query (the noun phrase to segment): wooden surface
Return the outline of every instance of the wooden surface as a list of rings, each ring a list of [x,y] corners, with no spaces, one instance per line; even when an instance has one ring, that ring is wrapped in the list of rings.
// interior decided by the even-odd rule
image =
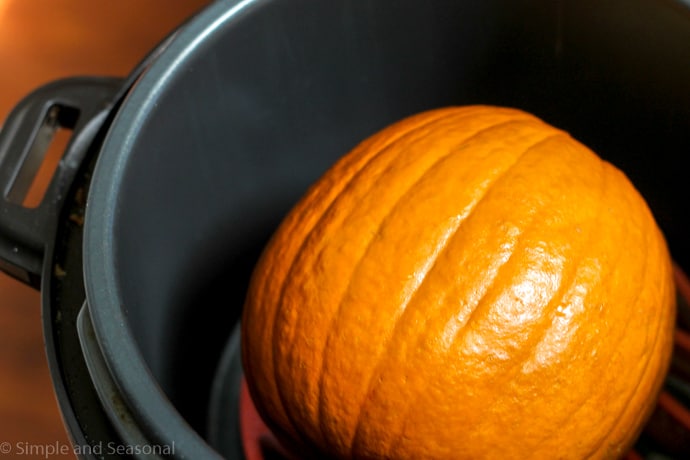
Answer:
[[[0,125],[14,105],[24,96],[40,85],[58,78],[80,75],[126,76],[141,59],[167,35],[186,19],[207,4],[210,0],[128,0],[106,1],[80,0],[0,0]],[[53,391],[43,346],[40,311],[40,294],[0,273],[0,458],[44,458],[53,446],[65,446],[70,452],[48,456],[50,458],[74,458],[61,419]]]

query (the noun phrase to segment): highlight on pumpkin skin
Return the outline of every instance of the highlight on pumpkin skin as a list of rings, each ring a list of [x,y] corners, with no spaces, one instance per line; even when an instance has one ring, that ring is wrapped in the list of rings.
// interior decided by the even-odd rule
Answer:
[[[574,458],[619,458],[630,448],[654,406],[670,361],[675,315],[674,289],[669,250],[648,206],[624,174],[564,132],[523,111],[503,107],[471,106],[436,109],[406,118],[365,139],[320,178],[289,213],[268,244],[253,274],[242,319],[243,361],[248,387],[259,413],[279,439],[322,458],[452,459],[459,458],[548,458],[557,451]]]

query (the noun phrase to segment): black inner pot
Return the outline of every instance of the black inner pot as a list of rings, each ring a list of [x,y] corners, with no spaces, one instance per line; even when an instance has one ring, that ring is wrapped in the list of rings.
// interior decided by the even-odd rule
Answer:
[[[190,425],[204,435],[211,381],[224,345],[241,312],[245,290],[254,262],[273,229],[310,183],[357,142],[395,120],[425,109],[462,104],[494,104],[522,108],[565,130],[626,172],[647,200],[668,239],[675,260],[690,270],[687,173],[680,162],[690,149],[690,14],[683,2],[630,0],[594,1],[437,0],[426,2],[398,0],[356,1],[342,0],[244,1],[217,1],[187,26],[139,80],[121,108],[100,154],[89,198],[85,231],[86,287],[96,332],[115,379],[136,413],[152,410],[140,389],[150,387],[144,376],[130,374],[131,363],[142,359],[151,376]],[[167,420],[153,421],[151,429],[162,440]],[[121,344],[134,338],[137,353]]]

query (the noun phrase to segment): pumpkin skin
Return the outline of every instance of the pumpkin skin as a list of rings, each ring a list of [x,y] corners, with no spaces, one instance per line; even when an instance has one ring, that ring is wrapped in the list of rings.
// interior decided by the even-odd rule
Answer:
[[[630,449],[651,412],[669,366],[675,317],[675,296],[670,255],[664,238],[644,200],[623,173],[564,132],[521,110],[489,106],[463,106],[437,109],[410,116],[375,133],[342,158],[313,185],[280,224],[254,269],[242,318],[242,354],[246,380],[256,408],[274,434],[301,457],[349,459],[618,458]]]

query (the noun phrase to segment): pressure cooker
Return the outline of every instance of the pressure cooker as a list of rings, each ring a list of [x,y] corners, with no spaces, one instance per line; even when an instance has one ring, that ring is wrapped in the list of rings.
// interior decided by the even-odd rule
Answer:
[[[681,280],[683,268],[690,271],[690,196],[685,159],[690,152],[690,2],[683,0],[360,0],[220,0],[210,4],[162,41],[126,78],[78,77],[56,80],[29,93],[10,114],[0,132],[0,268],[40,291],[45,346],[56,396],[70,438],[80,458],[120,458],[241,459],[246,455],[238,408],[242,371],[239,357],[238,326],[248,280],[259,253],[282,217],[316,178],[359,141],[392,122],[422,110],[451,105],[491,104],[521,108],[568,132],[625,172],[644,196],[666,236]],[[690,447],[690,426],[681,423],[690,399],[686,346],[688,285],[679,283],[678,341],[664,393],[681,411],[659,406],[635,446],[635,455],[646,458],[687,458]],[[44,153],[52,132],[60,126],[73,132],[42,202],[32,209],[21,204]]]

